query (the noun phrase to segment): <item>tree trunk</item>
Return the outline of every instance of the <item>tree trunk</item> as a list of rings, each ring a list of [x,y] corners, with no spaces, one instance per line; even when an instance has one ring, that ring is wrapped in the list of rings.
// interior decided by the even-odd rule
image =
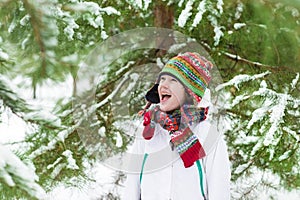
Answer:
[[[174,7],[172,6],[168,6],[167,7],[166,2],[164,2],[160,0],[155,3],[153,12],[154,14],[154,26],[157,27],[162,28],[166,28],[166,30],[163,34],[158,36],[156,39],[156,43],[158,48],[157,51],[157,56],[161,56],[165,55],[167,51],[174,42],[174,38],[171,30],[173,26],[174,20]],[[171,34],[166,34],[168,32]],[[169,31],[167,30],[170,29]]]

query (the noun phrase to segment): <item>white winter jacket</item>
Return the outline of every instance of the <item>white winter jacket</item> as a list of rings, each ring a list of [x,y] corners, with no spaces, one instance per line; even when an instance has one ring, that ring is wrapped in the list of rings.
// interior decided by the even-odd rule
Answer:
[[[141,198],[143,200],[200,200],[204,199],[213,200],[225,200],[230,199],[230,165],[228,157],[227,147],[224,140],[215,127],[207,120],[191,127],[192,132],[197,135],[206,152],[206,156],[202,159],[194,163],[194,165],[188,168],[184,167],[183,162],[176,151],[171,149],[169,141],[170,137],[167,130],[163,129],[160,125],[156,124],[154,136],[150,140],[138,139],[133,146],[132,151],[133,154],[143,154],[144,158],[143,163],[137,162],[137,169],[142,169],[137,173],[128,173],[121,199],[124,200],[137,200]],[[134,164],[134,160],[132,160],[131,165]]]

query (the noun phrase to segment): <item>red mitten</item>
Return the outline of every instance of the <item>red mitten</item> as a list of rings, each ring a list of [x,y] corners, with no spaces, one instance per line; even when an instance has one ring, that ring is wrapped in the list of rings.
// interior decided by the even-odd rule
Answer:
[[[144,114],[144,120],[143,125],[145,126],[143,131],[143,135],[144,139],[149,140],[153,137],[155,129],[154,125],[151,122],[151,112],[149,111]]]

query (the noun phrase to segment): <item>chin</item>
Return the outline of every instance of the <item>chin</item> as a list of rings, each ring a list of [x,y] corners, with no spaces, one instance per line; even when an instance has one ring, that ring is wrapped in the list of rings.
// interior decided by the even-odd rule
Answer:
[[[161,104],[160,109],[161,111],[165,112],[169,112],[174,110],[177,109],[172,107],[166,106],[162,106]]]

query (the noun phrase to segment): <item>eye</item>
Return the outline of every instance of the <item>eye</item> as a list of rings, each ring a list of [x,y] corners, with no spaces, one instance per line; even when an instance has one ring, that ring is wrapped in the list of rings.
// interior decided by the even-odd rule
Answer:
[[[170,80],[173,82],[177,82],[177,79],[173,78]]]
[[[162,76],[160,79],[160,83],[161,82],[166,80],[166,78]]]

